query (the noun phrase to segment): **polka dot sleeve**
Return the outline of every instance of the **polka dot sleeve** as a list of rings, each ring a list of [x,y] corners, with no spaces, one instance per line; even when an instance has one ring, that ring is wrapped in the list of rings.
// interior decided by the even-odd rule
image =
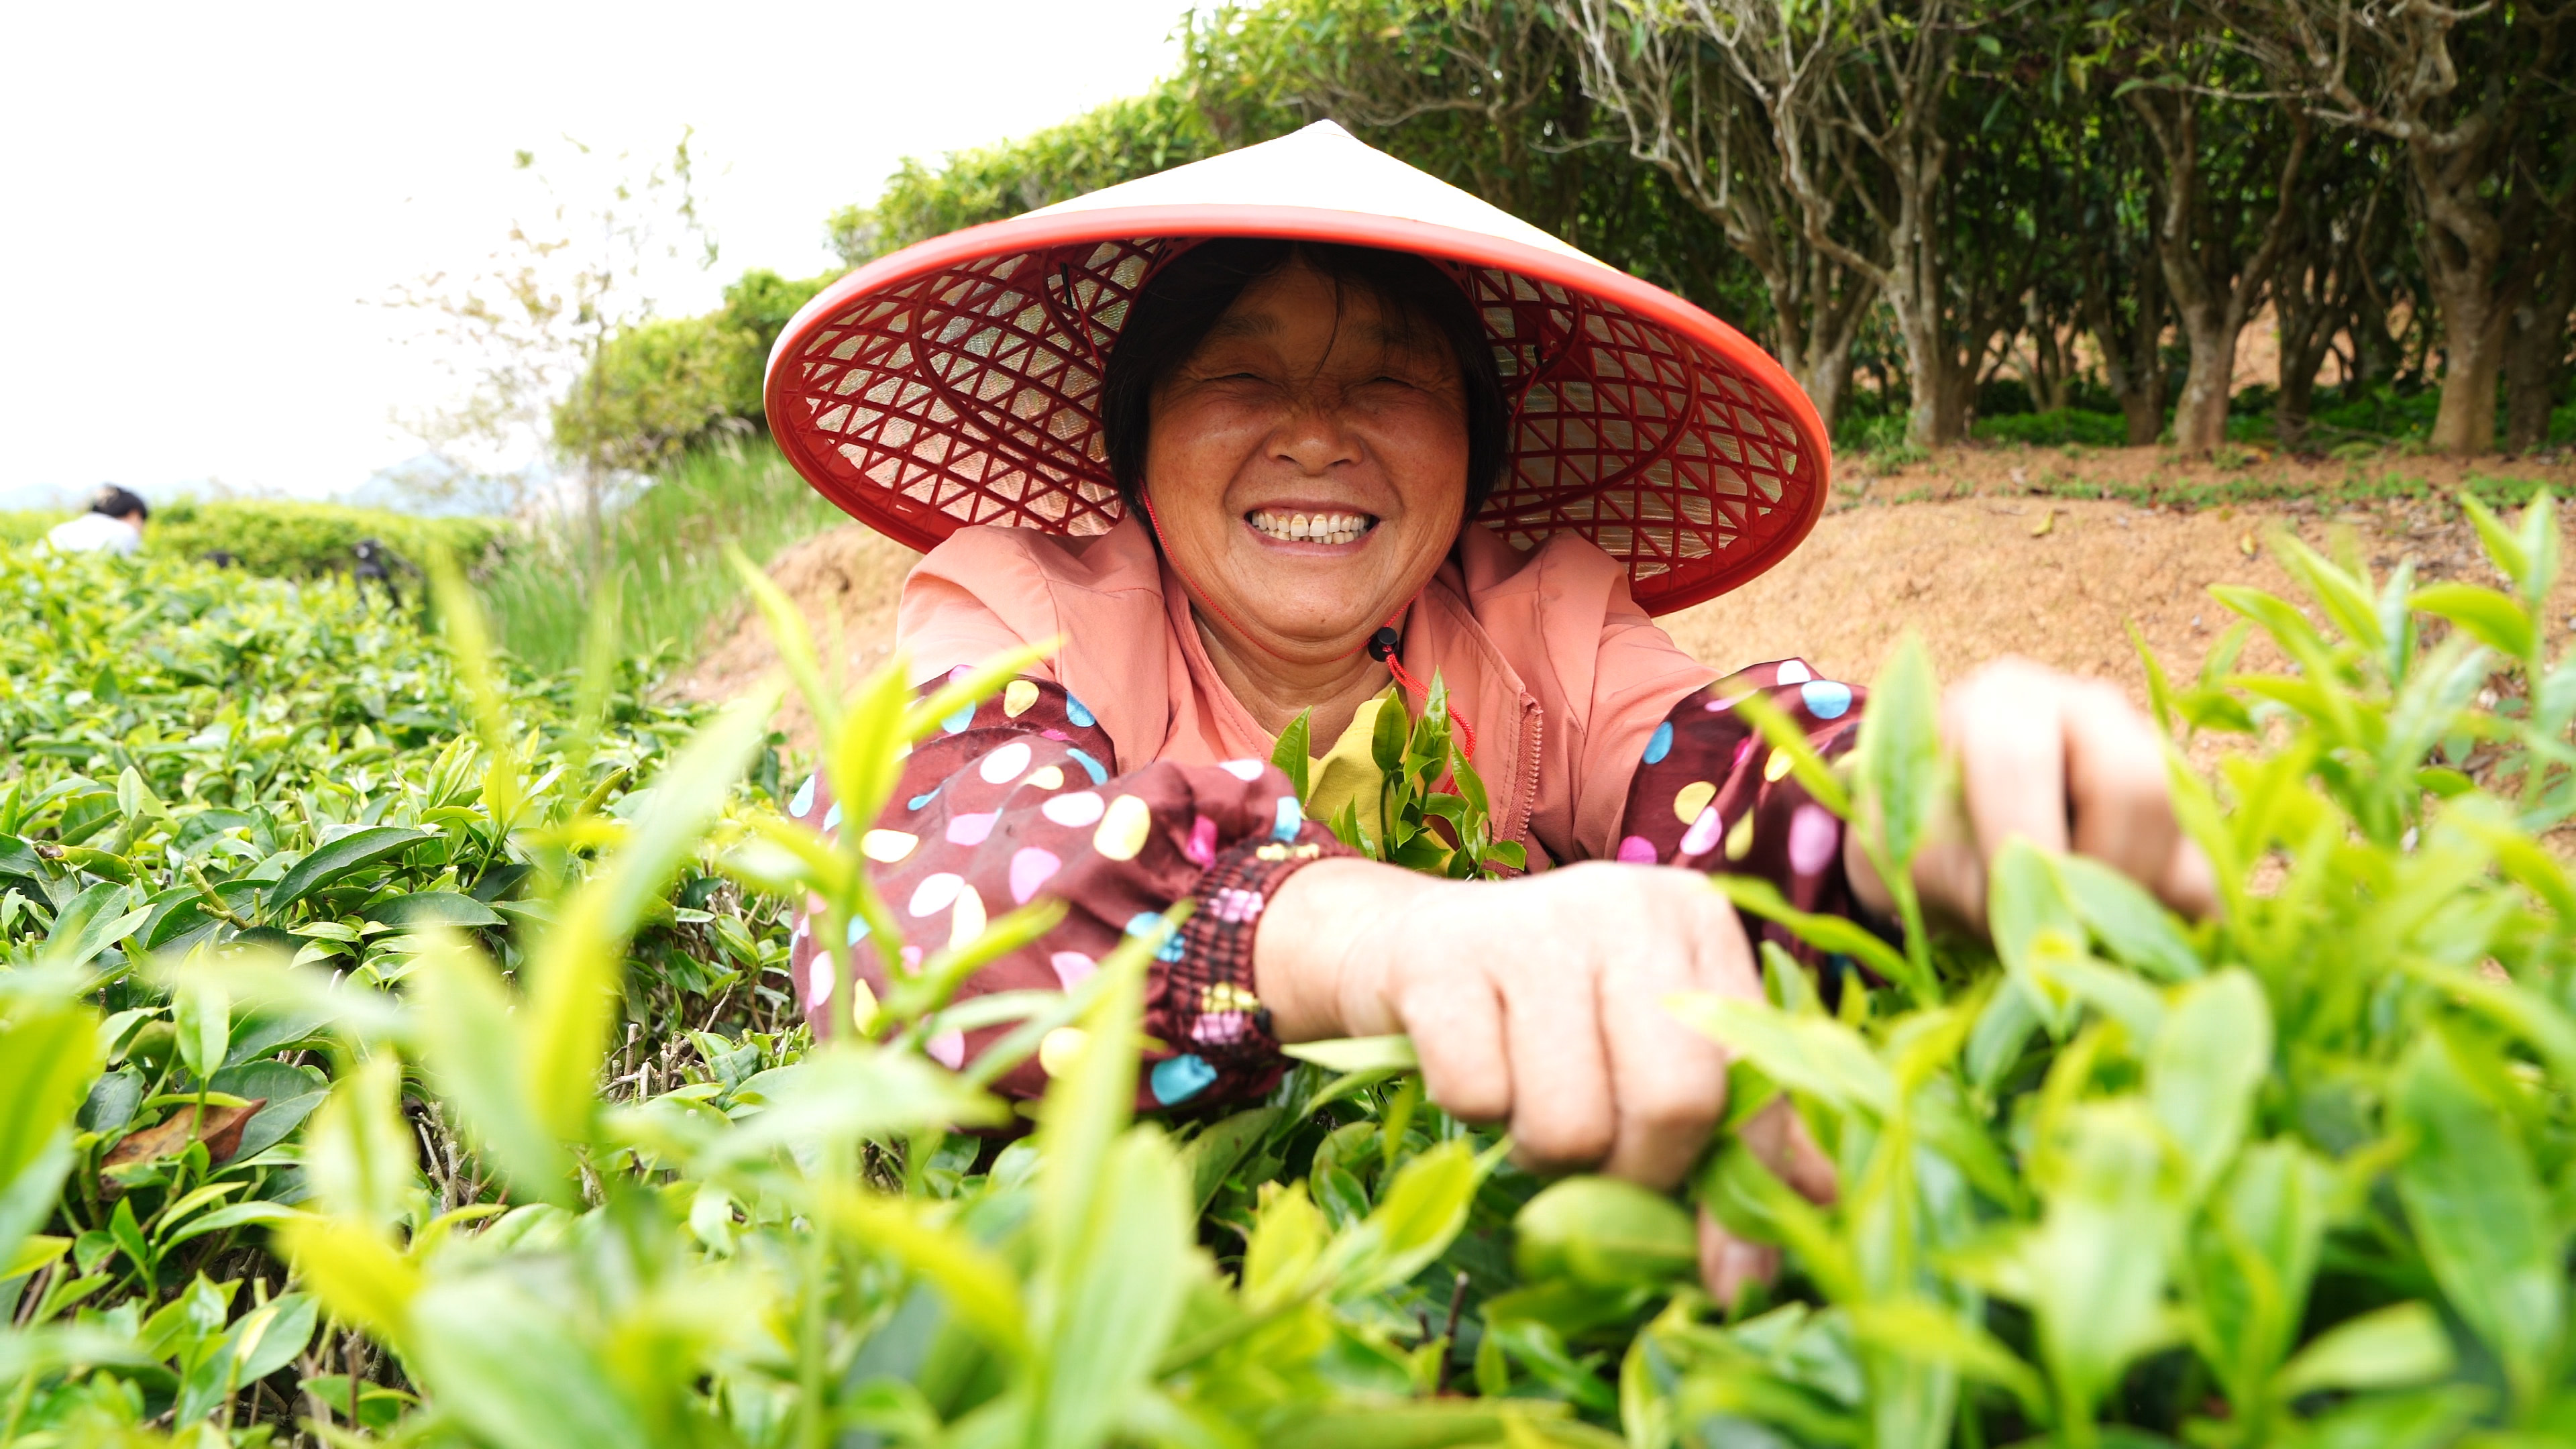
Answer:
[[[1112,742],[1082,702],[1055,683],[1020,679],[983,704],[958,711],[912,753],[885,813],[861,839],[878,889],[904,933],[899,959],[916,966],[928,951],[976,937],[990,918],[1044,896],[1064,900],[1068,915],[1045,939],[981,968],[960,990],[958,1000],[998,991],[1072,988],[1127,934],[1157,930],[1177,900],[1197,901],[1189,920],[1162,949],[1148,984],[1146,1034],[1154,1043],[1139,1087],[1139,1109],[1259,1096],[1274,1084],[1283,1064],[1253,986],[1250,940],[1267,897],[1293,870],[1319,857],[1349,853],[1320,824],[1306,821],[1286,777],[1263,760],[1193,766],[1161,762],[1116,774]],[[819,1037],[846,1030],[888,989],[880,950],[831,950],[800,916],[790,958],[800,1005]],[[995,1083],[1006,1095],[1037,1097],[1074,1042],[1061,1033]],[[800,786],[789,808],[798,820],[835,835],[845,823],[819,778]],[[931,1055],[957,1068],[1011,1028],[1003,1025],[933,1037]],[[861,944],[868,928],[858,923],[845,947]]]
[[[1803,911],[1863,919],[1842,868],[1843,822],[1819,804],[1788,774],[1788,756],[1772,751],[1733,705],[1758,690],[1799,724],[1819,753],[1829,759],[1848,751],[1856,737],[1864,692],[1849,685],[1819,678],[1805,662],[1794,659],[1750,667],[1684,698],[1652,734],[1630,786],[1618,859],[1766,878]],[[1824,963],[1779,927],[1747,919],[1748,931],[1778,943],[1812,965]]]

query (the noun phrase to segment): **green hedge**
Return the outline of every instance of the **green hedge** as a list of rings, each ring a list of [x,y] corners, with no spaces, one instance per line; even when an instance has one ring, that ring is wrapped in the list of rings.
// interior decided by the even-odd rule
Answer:
[[[156,555],[200,559],[221,550],[250,572],[271,576],[308,577],[349,568],[355,546],[361,539],[376,538],[405,560],[419,565],[435,545],[444,545],[471,566],[501,551],[513,527],[507,520],[487,517],[432,518],[331,503],[285,500],[177,501],[154,508],[145,531],[145,549]],[[19,547],[33,544],[70,514],[53,511],[0,512],[0,546]]]
[[[1117,99],[1027,136],[944,155],[935,166],[907,156],[874,205],[841,207],[825,222],[832,246],[851,267],[920,241],[974,225],[994,221],[1210,156],[1225,147],[1186,84],[1166,79],[1142,95]]]
[[[614,468],[650,472],[692,448],[764,426],[762,387],[768,351],[789,319],[839,273],[790,280],[766,269],[753,269],[726,290],[724,307],[696,317],[655,319],[610,338],[594,367],[556,408],[553,420],[556,444],[570,456],[597,456]]]

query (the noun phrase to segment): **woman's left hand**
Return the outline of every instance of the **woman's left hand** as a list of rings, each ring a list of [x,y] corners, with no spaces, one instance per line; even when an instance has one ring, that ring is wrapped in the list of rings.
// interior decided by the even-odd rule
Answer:
[[[2164,744],[2151,722],[2114,685],[2070,676],[2024,659],[2007,657],[1984,666],[1948,691],[1941,706],[1944,742],[1959,771],[1961,812],[1920,851],[1911,870],[1925,906],[1978,930],[1985,926],[1989,861],[2015,835],[2044,850],[2073,850],[2120,869],[2178,911],[2199,917],[2215,908],[2214,877],[2205,855],[2183,834],[2173,808]],[[1865,904],[1885,917],[1894,914],[1893,899],[1864,854],[1857,829],[1846,837],[1844,859],[1853,888]]]

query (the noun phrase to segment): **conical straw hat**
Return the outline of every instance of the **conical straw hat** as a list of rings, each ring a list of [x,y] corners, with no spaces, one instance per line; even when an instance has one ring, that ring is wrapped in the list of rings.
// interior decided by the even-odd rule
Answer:
[[[1513,413],[1510,465],[1477,520],[1522,549],[1565,531],[1588,537],[1627,566],[1639,603],[1661,613],[1720,594],[1759,575],[1800,543],[1823,508],[1830,464],[1828,436],[1808,399],[1776,362],[1728,324],[1322,122],[1281,138],[915,245],[860,268],[815,297],[780,336],[767,365],[766,410],[776,441],[804,478],[857,520],[924,551],[966,524],[998,524],[1076,536],[1105,533],[1124,511],[1107,467],[1097,407],[1102,372],[1131,298],[1158,264],[1206,237],[1247,235],[1337,242],[1416,252],[1442,264],[1468,292],[1488,327]]]

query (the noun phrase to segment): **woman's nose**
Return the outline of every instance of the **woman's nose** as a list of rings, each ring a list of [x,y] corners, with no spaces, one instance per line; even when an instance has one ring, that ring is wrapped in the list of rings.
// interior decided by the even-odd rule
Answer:
[[[1356,462],[1361,454],[1354,431],[1345,424],[1338,399],[1320,395],[1320,390],[1310,390],[1297,397],[1274,437],[1274,455],[1295,465],[1302,473],[1321,474],[1338,464]]]

